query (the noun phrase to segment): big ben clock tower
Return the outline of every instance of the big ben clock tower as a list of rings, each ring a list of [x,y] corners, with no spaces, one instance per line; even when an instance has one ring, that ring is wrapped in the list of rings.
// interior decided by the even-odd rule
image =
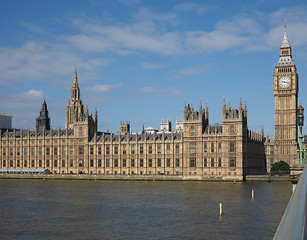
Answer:
[[[280,56],[278,61],[275,66],[275,70],[273,76],[275,107],[275,157],[274,162],[284,160],[292,167],[296,162],[297,156],[297,108],[298,86],[298,74],[296,66],[292,58],[291,46],[287,36],[286,26],[285,22],[285,31],[283,39],[280,46]]]

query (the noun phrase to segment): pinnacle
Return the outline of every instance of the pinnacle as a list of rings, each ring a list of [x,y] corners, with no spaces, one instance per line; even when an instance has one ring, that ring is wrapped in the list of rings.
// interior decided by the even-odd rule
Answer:
[[[286,48],[290,47],[290,43],[288,39],[287,32],[287,25],[286,25],[287,23],[285,19],[285,30],[283,39],[281,43],[280,48]]]

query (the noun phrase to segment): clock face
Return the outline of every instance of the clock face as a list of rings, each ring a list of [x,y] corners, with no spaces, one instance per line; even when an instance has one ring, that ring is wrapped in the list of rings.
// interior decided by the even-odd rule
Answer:
[[[290,78],[289,78],[285,76],[284,76],[280,78],[279,81],[279,86],[283,88],[285,88],[289,87],[289,86],[291,82]]]

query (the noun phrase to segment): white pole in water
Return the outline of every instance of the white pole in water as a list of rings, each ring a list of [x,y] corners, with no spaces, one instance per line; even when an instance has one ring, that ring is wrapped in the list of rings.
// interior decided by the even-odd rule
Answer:
[[[252,199],[254,199],[254,190],[252,190]]]
[[[220,211],[220,216],[222,216],[222,203],[219,203]]]

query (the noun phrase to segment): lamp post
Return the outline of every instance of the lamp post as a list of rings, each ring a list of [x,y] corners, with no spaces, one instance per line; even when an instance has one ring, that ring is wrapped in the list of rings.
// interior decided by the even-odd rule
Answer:
[[[304,109],[300,102],[300,106],[297,109],[297,123],[300,129],[299,140],[299,147],[297,156],[297,160],[298,164],[304,164],[305,162],[304,156],[303,141],[302,128],[304,124]]]

